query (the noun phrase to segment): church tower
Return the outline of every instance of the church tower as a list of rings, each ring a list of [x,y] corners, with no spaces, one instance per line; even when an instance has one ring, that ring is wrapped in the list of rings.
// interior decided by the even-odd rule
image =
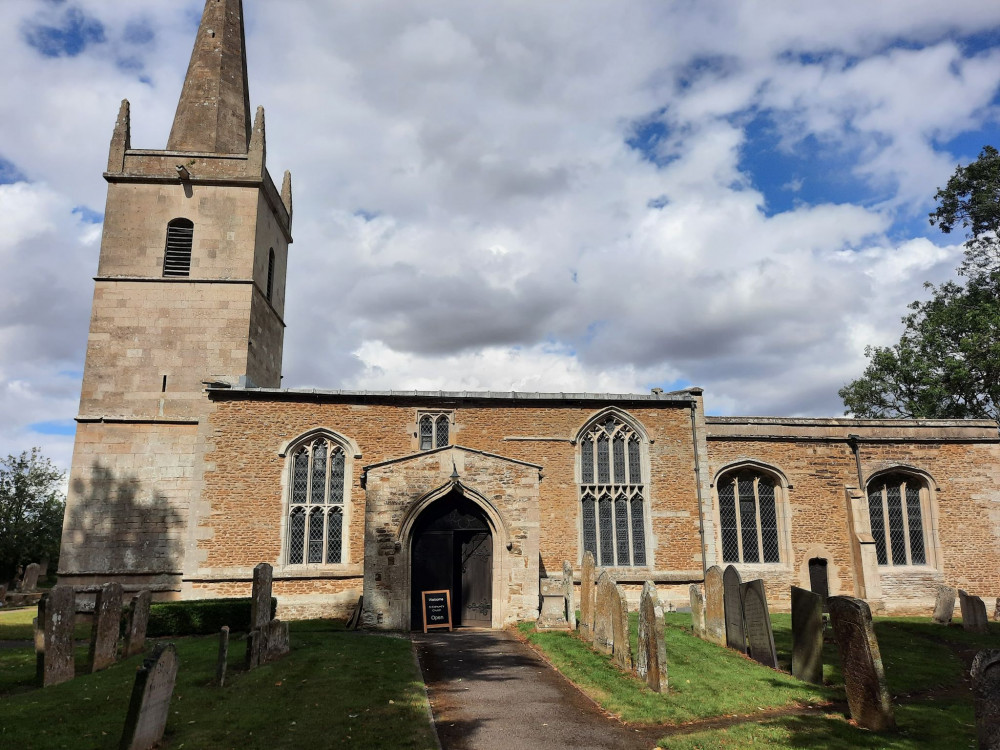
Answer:
[[[276,387],[280,386],[287,249],[291,241],[291,182],[287,171],[279,192],[267,171],[263,107],[250,119],[242,0],[207,0],[165,151],[138,149],[131,146],[129,103],[124,100],[114,129],[105,179],[109,183],[101,250],[95,287],[59,571],[62,582],[83,586],[114,578],[130,586],[151,587],[163,596],[179,590],[191,506],[197,499],[204,437],[199,431],[212,407],[204,392],[206,382]]]

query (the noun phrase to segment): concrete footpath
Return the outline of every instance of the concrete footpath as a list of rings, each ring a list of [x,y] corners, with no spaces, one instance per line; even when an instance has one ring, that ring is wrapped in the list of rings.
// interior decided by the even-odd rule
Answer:
[[[629,729],[604,713],[526,645],[504,631],[463,630],[413,635],[419,662],[427,688],[438,734],[444,750],[523,750],[542,748],[575,748],[581,750],[639,750],[654,747],[646,734]]]

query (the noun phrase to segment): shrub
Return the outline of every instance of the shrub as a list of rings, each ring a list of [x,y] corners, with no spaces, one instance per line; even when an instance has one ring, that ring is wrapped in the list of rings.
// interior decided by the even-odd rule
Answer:
[[[197,635],[208,635],[217,633],[224,626],[228,626],[234,631],[246,631],[250,622],[251,612],[251,598],[224,598],[154,603],[151,605],[147,633],[149,637]],[[272,596],[270,613],[272,620],[276,611],[277,599]]]

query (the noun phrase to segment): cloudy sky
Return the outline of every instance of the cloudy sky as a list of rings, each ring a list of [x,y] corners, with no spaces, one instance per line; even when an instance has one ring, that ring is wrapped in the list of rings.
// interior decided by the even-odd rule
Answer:
[[[268,108],[268,167],[277,180],[285,168],[293,172],[296,212],[287,288],[284,383],[290,387],[647,392],[650,387],[704,386],[710,414],[839,415],[838,388],[864,370],[863,346],[896,341],[905,304],[926,294],[921,284],[948,279],[959,259],[961,237],[941,235],[926,222],[935,189],[987,144],[1000,145],[1000,3],[990,0],[807,3],[695,0],[538,2],[245,0],[252,104]],[[203,0],[4,0],[0,5],[0,347],[0,455],[39,445],[62,466],[69,464],[106,191],[102,173],[120,99],[132,103],[132,144],[140,148],[164,148]]]

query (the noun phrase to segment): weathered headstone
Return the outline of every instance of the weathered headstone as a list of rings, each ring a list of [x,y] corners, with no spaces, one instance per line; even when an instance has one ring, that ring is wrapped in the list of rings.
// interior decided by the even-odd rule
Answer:
[[[123,651],[124,658],[130,657],[143,651],[144,647],[149,617],[151,601],[151,591],[143,590],[133,598],[129,611],[129,615],[126,630]]]
[[[75,593],[73,587],[66,585],[58,585],[52,588],[45,600],[45,604],[39,606],[39,621],[44,623],[44,648],[40,681],[43,686],[55,685],[73,679],[75,673],[74,660],[74,643]]]
[[[360,596],[354,609],[346,624],[346,630],[357,630],[360,624],[361,619],[361,615],[363,611],[363,596]]]
[[[606,654],[612,653],[613,639],[612,627],[614,612],[617,606],[617,597],[614,583],[606,571],[602,570],[597,580],[595,597],[593,641],[596,648]]]
[[[638,652],[636,662],[636,671],[639,678],[644,680],[651,689],[657,692],[667,692],[668,680],[665,641],[665,627],[662,610],[655,585],[650,581],[646,581],[643,586],[639,608],[638,637]]]
[[[953,617],[956,594],[956,588],[942,585],[938,587],[932,621],[936,623],[946,625],[950,623]]]
[[[860,726],[877,732],[893,728],[895,724],[893,711],[877,640],[873,628],[870,608],[865,601],[851,597],[837,596],[828,600],[830,615],[840,657],[851,717]]]
[[[595,561],[592,552],[588,551],[584,553],[581,575],[581,620],[580,627],[581,635],[587,640],[593,640],[594,626],[595,594]]]
[[[36,563],[30,563],[25,570],[20,585],[20,593],[33,593],[37,588],[37,583],[39,575],[39,565]]]
[[[216,685],[219,687],[224,687],[228,663],[228,652],[230,628],[224,625],[220,630],[216,674]]]
[[[546,579],[540,579],[539,587],[541,602],[540,614],[536,622],[536,630],[568,630],[566,615],[565,599],[563,582],[558,579]]]
[[[267,625],[271,619],[271,607],[273,572],[272,566],[267,563],[260,563],[253,569],[253,580],[250,631]]]
[[[563,561],[563,584],[565,615],[568,626],[571,631],[575,631],[577,626],[576,617],[576,608],[574,598],[574,579],[573,568],[569,561]]]
[[[167,720],[178,667],[178,660],[174,644],[158,644],[137,671],[120,746],[120,750],[148,750],[156,745],[162,738]]]
[[[706,639],[722,646],[726,646],[723,570],[717,566],[712,566],[705,572],[706,626]]]
[[[743,604],[743,613],[749,656],[756,661],[777,670],[777,659],[772,628],[763,581],[758,578],[739,585]]]
[[[963,590],[959,590],[960,607],[964,630],[982,634],[988,633],[988,619],[985,604],[980,597],[968,594]]]
[[[822,596],[811,591],[793,586],[791,590],[792,624],[792,675],[801,680],[822,685],[823,677],[823,664],[822,657],[824,624],[823,619],[823,608],[824,600]]]
[[[742,580],[739,572],[734,566],[728,565],[723,574],[725,628],[726,632],[726,643],[728,647],[738,650],[743,653],[747,651],[743,617],[743,607],[740,592],[740,587]]]
[[[614,662],[624,670],[632,671],[634,667],[634,661],[629,628],[627,599],[624,590],[616,584],[613,589],[614,601],[612,609],[612,628],[613,642],[612,651]]]
[[[5,606],[5,602],[7,594],[7,585],[3,583],[0,587],[0,607]]]
[[[706,638],[705,610],[705,598],[702,588],[699,584],[691,584],[689,588],[692,617],[692,627],[695,635],[702,639]]]
[[[43,684],[44,672],[45,638],[45,623],[46,619],[45,614],[47,597],[43,597],[38,603],[37,608],[37,617],[33,618],[33,626],[34,646],[36,657],[36,680],[39,685]]]
[[[87,672],[93,673],[114,664],[117,658],[118,641],[120,632],[123,593],[121,583],[111,582],[103,585],[99,590],[96,597]]]
[[[1000,649],[987,649],[978,652],[973,662],[971,672],[972,687],[975,710],[978,747],[983,750],[995,750],[1000,747]]]

